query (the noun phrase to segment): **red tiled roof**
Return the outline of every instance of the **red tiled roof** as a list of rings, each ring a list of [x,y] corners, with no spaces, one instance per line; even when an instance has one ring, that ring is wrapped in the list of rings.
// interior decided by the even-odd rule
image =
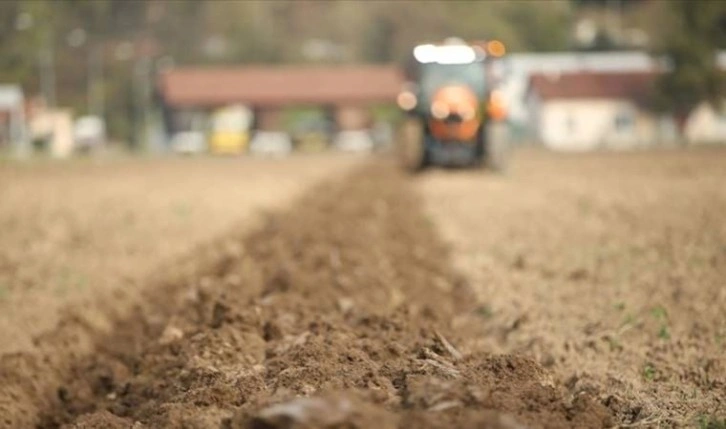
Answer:
[[[628,99],[640,104],[647,104],[650,98],[657,75],[655,72],[573,72],[569,73],[549,74],[533,74],[530,78],[528,91],[536,93],[541,99],[603,98],[608,99]]]
[[[158,83],[158,88],[161,95],[168,104],[175,107],[193,106],[198,107],[211,107],[234,103],[244,103],[262,106],[274,106],[290,104],[327,104],[393,102],[404,81],[398,68],[389,66],[335,66],[325,67],[315,66],[243,67],[221,68],[178,68],[162,74]]]

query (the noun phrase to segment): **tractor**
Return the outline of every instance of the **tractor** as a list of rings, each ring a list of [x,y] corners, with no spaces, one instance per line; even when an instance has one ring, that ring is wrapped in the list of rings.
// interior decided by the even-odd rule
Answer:
[[[501,172],[506,169],[509,152],[507,136],[506,112],[502,95],[496,88],[497,80],[495,69],[496,62],[504,53],[504,44],[495,40],[479,44],[468,44],[458,39],[450,39],[441,44],[427,44],[416,46],[411,60],[405,69],[406,83],[397,97],[397,103],[404,113],[404,118],[398,129],[397,146],[399,157],[404,167],[412,171],[419,171],[429,166],[470,167],[482,167]]]

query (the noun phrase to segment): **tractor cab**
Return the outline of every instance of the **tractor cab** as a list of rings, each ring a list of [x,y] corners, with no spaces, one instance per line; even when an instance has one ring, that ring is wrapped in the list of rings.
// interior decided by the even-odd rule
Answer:
[[[410,169],[417,170],[431,165],[454,166],[484,165],[499,170],[503,169],[504,163],[502,143],[492,141],[502,139],[500,130],[505,127],[505,111],[501,98],[495,89],[496,77],[491,71],[492,60],[501,56],[504,48],[501,42],[493,41],[485,45],[489,50],[478,45],[468,45],[457,39],[449,39],[443,45],[425,44],[413,48],[412,60],[406,68],[407,83],[397,98],[398,106],[408,115],[400,130],[399,143],[403,162]]]

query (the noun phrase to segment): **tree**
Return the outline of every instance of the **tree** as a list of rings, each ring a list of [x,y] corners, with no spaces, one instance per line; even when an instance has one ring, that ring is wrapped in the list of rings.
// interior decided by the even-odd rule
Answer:
[[[389,17],[382,15],[375,17],[366,35],[365,54],[367,60],[377,63],[387,63],[394,60],[394,55],[393,51],[396,28],[395,25]]]
[[[655,106],[658,110],[674,114],[679,131],[682,133],[687,118],[694,108],[706,100],[719,109],[726,88],[723,71],[719,69],[717,62],[717,52],[726,40],[726,3],[705,1],[674,0],[668,3],[668,21],[663,25],[670,30],[665,36],[663,45],[658,53],[664,56],[667,62],[668,69],[656,82]]]
[[[128,106],[139,109],[138,88],[143,86],[136,70],[158,67],[160,63],[183,65],[210,64],[294,63],[306,61],[304,47],[312,41],[321,40],[335,47],[335,53],[322,61],[395,63],[408,57],[414,44],[457,36],[470,40],[497,38],[505,43],[509,52],[536,50],[561,50],[567,48],[572,5],[569,0],[535,0],[508,2],[499,1],[437,0],[414,2],[409,0],[320,2],[316,0],[275,1],[259,0],[237,1],[155,0],[139,1],[117,0],[0,0],[0,82],[20,83],[29,98],[44,91],[56,100],[56,106],[71,107],[77,115],[86,112],[91,58],[97,58],[94,76],[102,76],[92,88],[103,88],[105,113],[110,134],[117,138],[132,135],[134,114]],[[222,40],[220,54],[210,55],[209,40]]]

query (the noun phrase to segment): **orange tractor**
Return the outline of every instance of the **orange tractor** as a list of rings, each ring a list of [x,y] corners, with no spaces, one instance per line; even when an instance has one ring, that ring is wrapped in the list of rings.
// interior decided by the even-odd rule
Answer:
[[[479,46],[470,45],[456,39],[447,41],[441,45],[426,44],[417,46],[413,51],[413,61],[406,71],[408,82],[398,96],[397,103],[406,116],[399,130],[397,141],[400,158],[405,167],[414,171],[430,166],[480,166],[499,171],[506,169],[509,152],[507,137],[506,112],[502,95],[496,89],[497,82],[492,70],[495,63],[504,53],[504,45],[497,41],[491,41]]]

